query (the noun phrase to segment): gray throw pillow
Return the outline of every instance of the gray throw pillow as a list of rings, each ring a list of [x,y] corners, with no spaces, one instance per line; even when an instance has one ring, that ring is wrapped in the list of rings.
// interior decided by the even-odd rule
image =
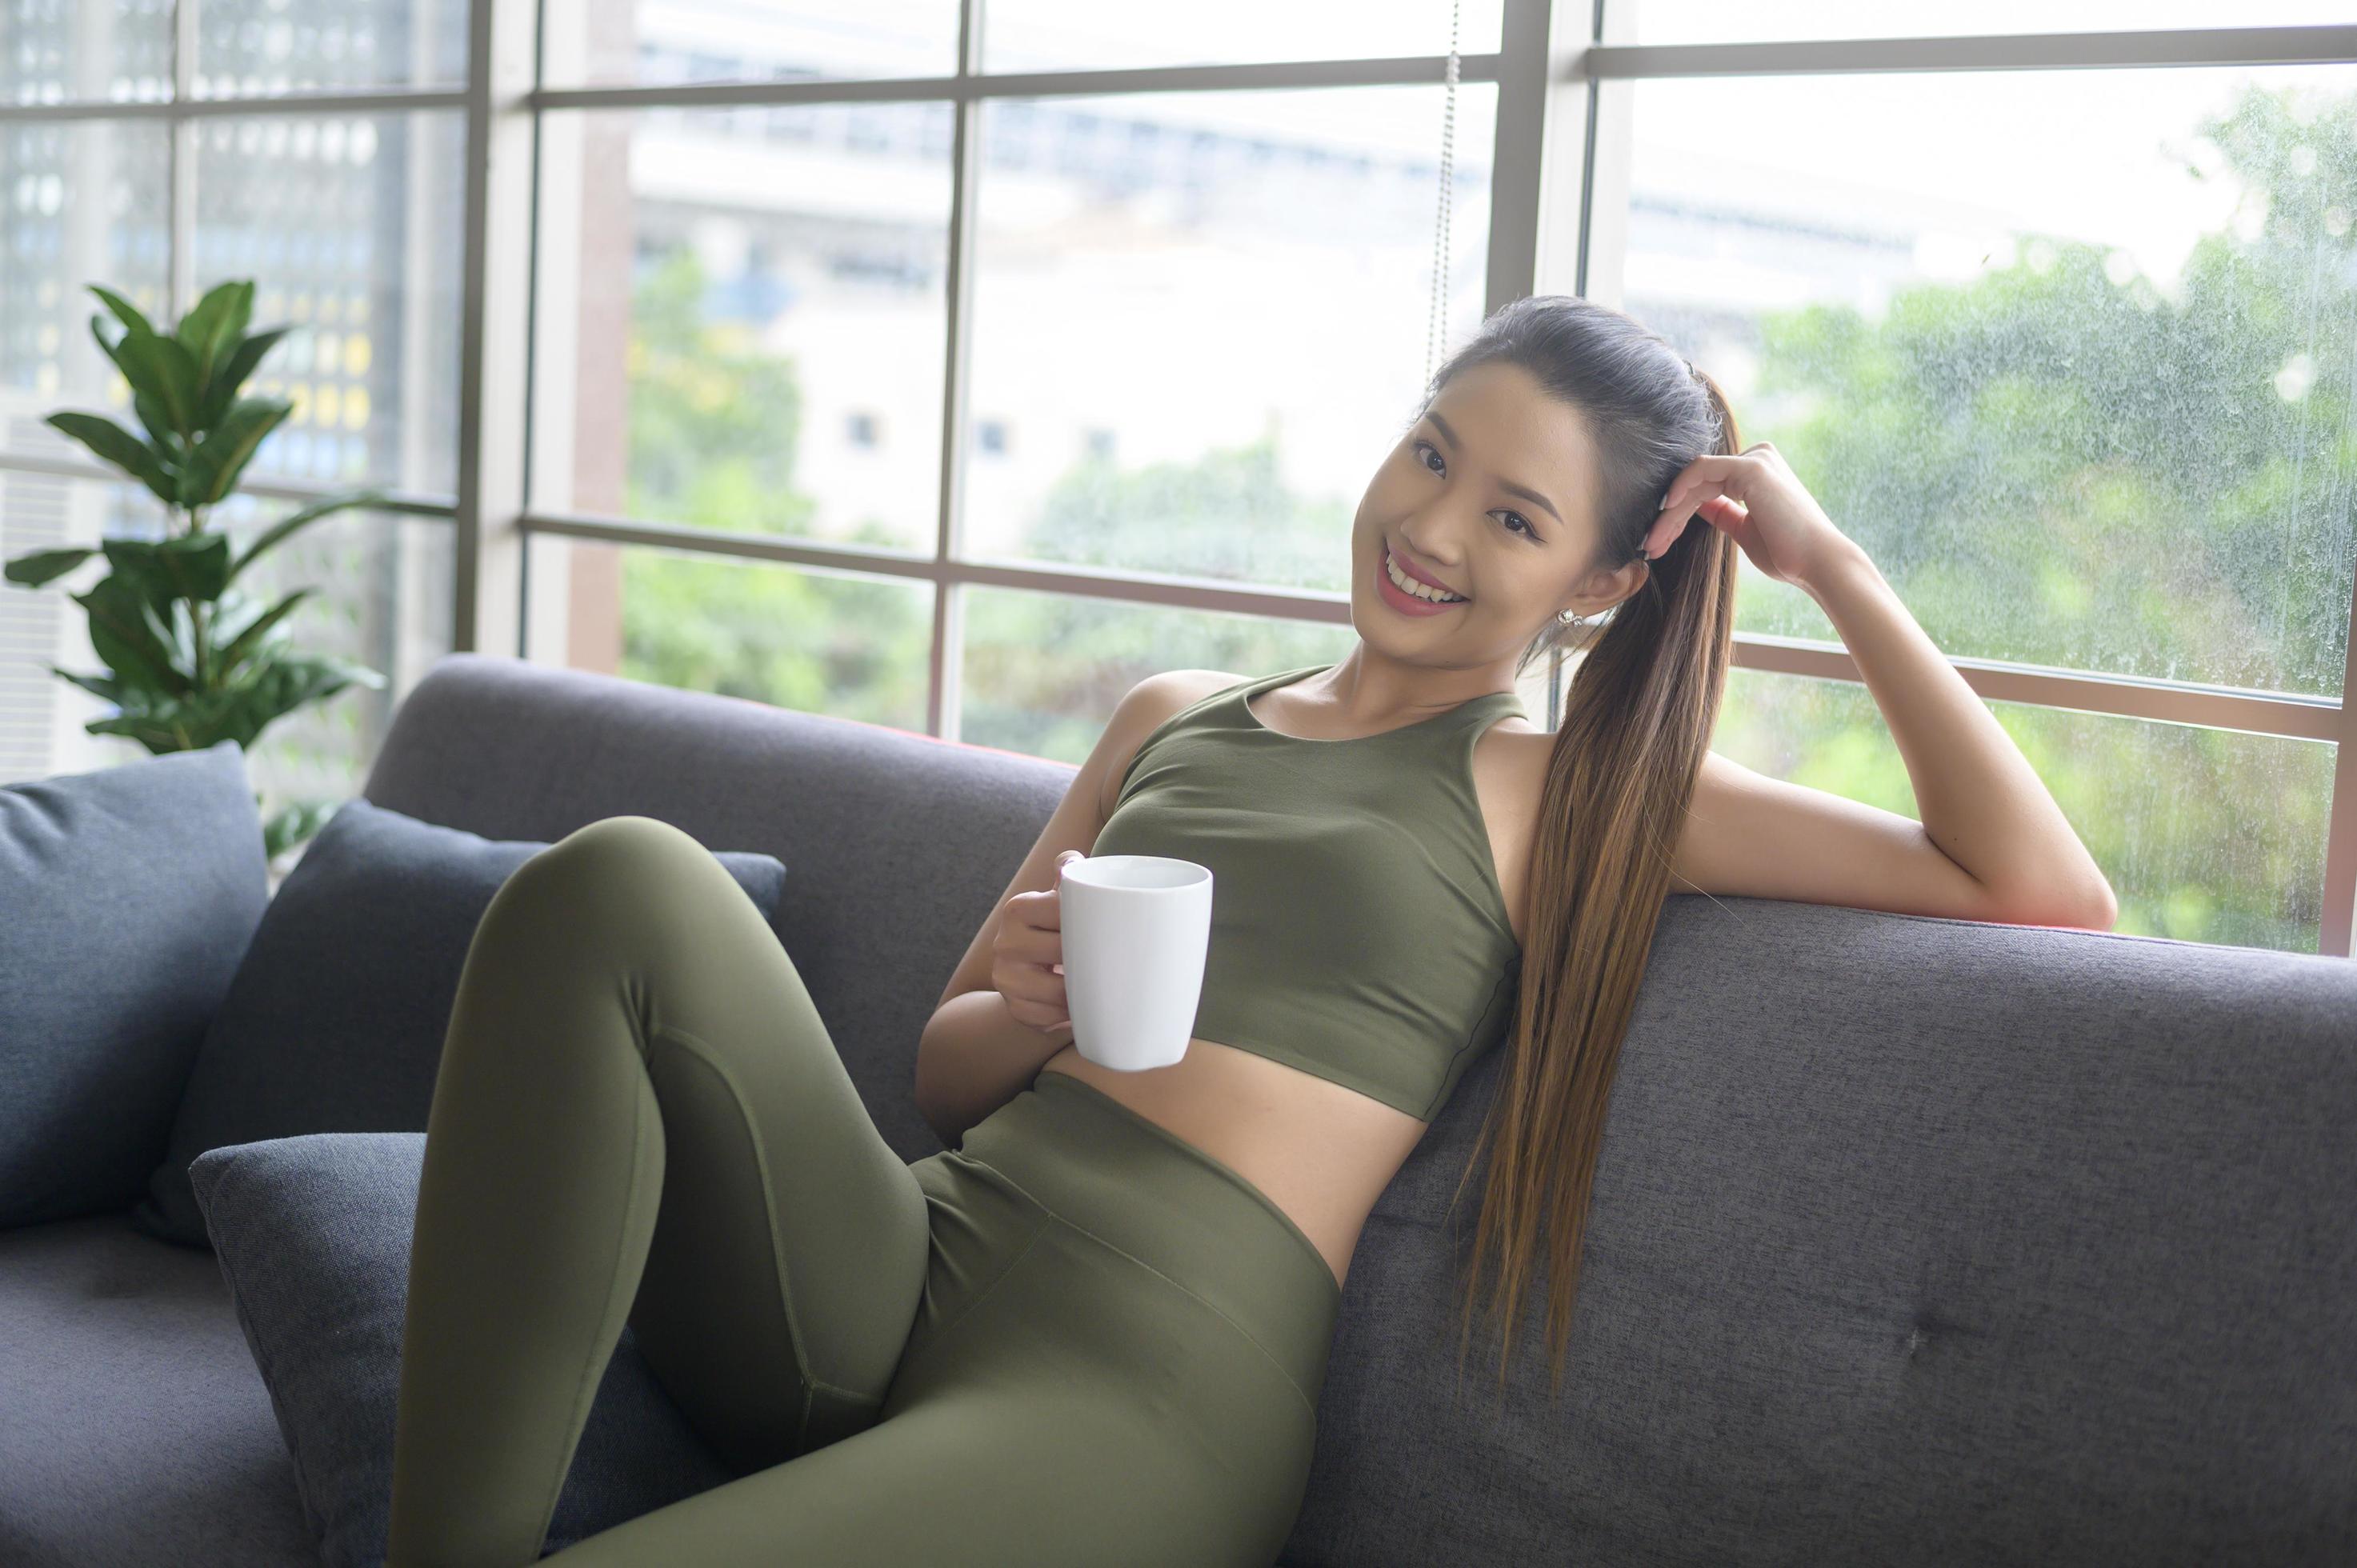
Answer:
[[[423,1133],[321,1133],[214,1148],[192,1161],[193,1191],[289,1451],[308,1522],[328,1568],[380,1568],[384,1562],[410,1251],[425,1139]],[[552,1520],[543,1554],[736,1477],[736,1473],[697,1436],[653,1375],[627,1324],[596,1395]]]
[[[188,1179],[188,1162],[207,1149],[311,1133],[425,1131],[442,1049],[467,952],[482,915],[506,877],[545,843],[495,840],[417,820],[358,799],[344,804],[316,836],[270,901],[197,1055],[161,1164],[129,1217],[135,1230],[195,1248],[209,1245]],[[766,919],[773,922],[786,870],[774,856],[754,851],[716,854]]]
[[[0,786],[0,1229],[121,1209],[138,1197],[165,1144],[195,1056],[264,912],[269,891],[260,817],[241,746],[227,739],[210,747],[146,757],[102,769]]]

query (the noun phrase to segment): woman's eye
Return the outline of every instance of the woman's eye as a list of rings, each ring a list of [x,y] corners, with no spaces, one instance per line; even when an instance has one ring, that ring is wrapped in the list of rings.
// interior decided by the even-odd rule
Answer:
[[[1519,522],[1521,532],[1534,539],[1538,537],[1534,526],[1518,513],[1508,511],[1502,515],[1510,521],[1507,526],[1509,532],[1516,532],[1512,525]],[[1419,439],[1414,443],[1414,449],[1421,458],[1422,455],[1429,453],[1433,457],[1439,457],[1440,454],[1431,443]],[[1441,472],[1426,464],[1428,472]]]

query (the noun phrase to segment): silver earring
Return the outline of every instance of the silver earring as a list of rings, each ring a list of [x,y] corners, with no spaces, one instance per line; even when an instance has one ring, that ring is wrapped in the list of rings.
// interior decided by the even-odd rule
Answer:
[[[1559,613],[1556,618],[1560,624],[1576,628],[1583,622],[1583,618],[1567,609]]]

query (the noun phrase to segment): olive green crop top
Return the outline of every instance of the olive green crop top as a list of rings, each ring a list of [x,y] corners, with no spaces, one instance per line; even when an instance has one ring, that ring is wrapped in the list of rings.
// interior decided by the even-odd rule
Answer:
[[[1115,804],[1089,853],[1168,855],[1205,865],[1213,874],[1212,919],[1194,1036],[1253,1052],[1351,1088],[1428,1122],[1448,1101],[1463,1073],[1508,1033],[1521,962],[1470,771],[1474,743],[1492,721],[1524,710],[1512,692],[1487,693],[1435,716],[1371,736],[1325,741],[1283,735],[1265,727],[1245,706],[1250,697],[1327,669],[1321,664],[1225,687],[1171,715],[1140,743]]]

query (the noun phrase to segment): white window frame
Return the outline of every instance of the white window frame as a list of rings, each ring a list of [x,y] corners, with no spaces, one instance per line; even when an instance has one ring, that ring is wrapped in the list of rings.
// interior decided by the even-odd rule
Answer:
[[[975,562],[964,557],[963,485],[970,354],[980,105],[991,98],[1440,84],[1444,55],[1192,67],[989,73],[981,70],[983,0],[960,0],[957,70],[946,76],[815,82],[726,82],[668,86],[545,87],[536,81],[541,0],[470,0],[467,85],[201,99],[190,96],[198,0],[180,0],[174,20],[174,96],[164,102],[0,104],[0,121],[161,120],[169,127],[170,272],[174,309],[193,302],[194,126],[203,116],[460,110],[467,124],[457,494],[396,494],[384,510],[455,524],[453,649],[525,653],[525,542],[533,532],[911,579],[934,586],[926,731],[954,739],[960,732],[963,589],[979,585],[1348,625],[1348,595],[1092,567]],[[856,101],[953,104],[945,363],[936,534],[931,552],[790,540],[530,508],[526,492],[538,117],[545,111],[805,104]],[[1619,303],[1631,144],[1627,93],[1605,103],[1601,82],[1695,77],[2357,62],[2357,27],[2322,26],[1682,45],[1636,45],[1610,0],[1505,0],[1501,50],[1459,56],[1459,81],[1498,86],[1485,311],[1533,292],[1568,292]],[[2336,743],[2319,950],[2349,958],[2357,921],[2357,709],[2332,698],[1951,657],[1951,662],[1983,700]],[[1732,657],[1740,668],[1829,680],[1862,680],[1840,644],[1738,632]],[[0,451],[0,467],[104,480],[113,470],[66,456]],[[325,492],[319,486],[257,480],[250,492],[297,500]],[[2351,636],[2341,693],[2357,692],[2357,636]],[[1550,679],[1548,724],[1560,704],[1559,670]]]

